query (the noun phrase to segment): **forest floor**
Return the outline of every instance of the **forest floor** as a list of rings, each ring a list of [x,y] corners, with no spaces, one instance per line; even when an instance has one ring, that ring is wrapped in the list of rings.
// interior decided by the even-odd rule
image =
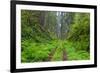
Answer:
[[[53,48],[48,57],[48,61],[52,61],[54,55],[57,49],[58,48],[54,48],[54,50]],[[67,53],[65,49],[63,49],[62,52],[61,56],[62,54],[62,60],[65,61],[67,60]]]
[[[49,55],[48,58],[49,61],[51,61],[56,51],[56,48],[52,49],[52,50]]]
[[[65,42],[64,41],[63,45],[61,41],[57,42],[55,40],[55,42],[53,41],[49,43],[44,43],[46,44],[42,43],[36,43],[28,41],[25,41],[21,44],[23,45],[22,48],[21,58],[22,56],[21,61],[24,62],[39,62],[54,61],[64,61],[79,60],[86,60],[90,59],[90,55],[88,54],[91,54],[86,51],[82,50],[76,50],[77,47],[75,46],[77,45],[69,41]]]
[[[67,59],[67,53],[65,49],[63,49],[63,61],[66,61]]]

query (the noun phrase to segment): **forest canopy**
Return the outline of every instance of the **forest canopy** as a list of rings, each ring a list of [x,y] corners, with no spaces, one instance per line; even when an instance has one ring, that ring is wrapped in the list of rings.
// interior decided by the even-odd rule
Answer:
[[[52,11],[45,11],[27,10],[21,10],[21,62],[36,62],[53,61],[58,61],[81,60],[86,60],[90,59],[90,15],[89,13],[71,12]]]

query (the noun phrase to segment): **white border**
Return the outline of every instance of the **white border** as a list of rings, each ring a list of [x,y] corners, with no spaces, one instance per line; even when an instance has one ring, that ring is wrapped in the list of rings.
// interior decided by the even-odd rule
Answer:
[[[63,7],[57,7],[43,6],[28,5],[16,5],[16,68],[19,69],[28,68],[32,68],[47,67],[62,66],[66,66],[79,65],[94,64],[94,10],[92,9],[78,8]],[[91,27],[90,32],[90,42],[91,40],[90,45],[90,49],[91,47],[90,52],[90,60],[86,60],[78,61],[80,60],[76,61],[65,61],[61,62],[63,61],[55,62],[41,62],[37,63],[39,62],[35,63],[21,63],[21,9],[30,10],[36,10],[51,11],[56,11],[71,12],[89,12],[90,14],[90,29]]]

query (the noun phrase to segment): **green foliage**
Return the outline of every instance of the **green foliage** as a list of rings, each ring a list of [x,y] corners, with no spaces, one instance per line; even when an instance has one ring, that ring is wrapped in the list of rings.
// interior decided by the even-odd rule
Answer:
[[[27,40],[23,41],[22,42],[22,59],[21,57],[22,60],[20,61],[25,62],[35,62],[39,61],[37,62],[42,61],[47,61],[48,60],[48,56],[51,51],[51,50],[55,48],[55,42],[54,41],[52,42],[46,43],[48,44],[44,43],[46,44],[42,43],[39,43],[31,42]]]
[[[55,53],[52,59],[52,61],[61,61],[62,59],[62,49],[61,48],[57,48]]]
[[[63,51],[65,48],[67,56],[68,60],[85,60],[90,59],[90,52],[89,54],[90,46],[90,15],[89,13],[85,13],[63,12],[58,12],[60,13],[58,17],[56,11],[44,11],[22,10],[21,13],[21,62],[25,62],[23,63],[30,62],[39,62],[48,61],[49,55],[52,51],[52,50],[56,48],[56,50],[50,61],[62,61],[63,59]],[[56,20],[58,19],[59,21]],[[61,24],[61,28],[60,26]]]
[[[89,53],[85,50],[79,49],[78,50],[76,49],[82,47],[80,45],[82,44],[78,45],[77,44],[76,42],[73,43],[69,41],[67,41],[65,46],[68,58],[68,60],[88,60],[90,57]]]
[[[70,41],[76,42],[75,45],[77,45],[76,48],[78,50],[88,50],[89,52],[89,47],[90,41],[89,43],[90,39],[89,41],[90,35],[90,16],[87,12],[87,14],[83,13],[76,13],[75,15],[73,24],[70,25],[70,30],[68,38]]]
[[[70,52],[68,55],[68,60],[86,60],[91,59],[89,57],[89,53],[85,51],[79,51],[77,52]]]

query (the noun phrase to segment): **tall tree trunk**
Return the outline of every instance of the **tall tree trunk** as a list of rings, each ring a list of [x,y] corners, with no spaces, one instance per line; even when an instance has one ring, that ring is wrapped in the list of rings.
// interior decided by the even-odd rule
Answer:
[[[45,24],[45,11],[41,11],[40,14],[40,24],[43,28]]]

